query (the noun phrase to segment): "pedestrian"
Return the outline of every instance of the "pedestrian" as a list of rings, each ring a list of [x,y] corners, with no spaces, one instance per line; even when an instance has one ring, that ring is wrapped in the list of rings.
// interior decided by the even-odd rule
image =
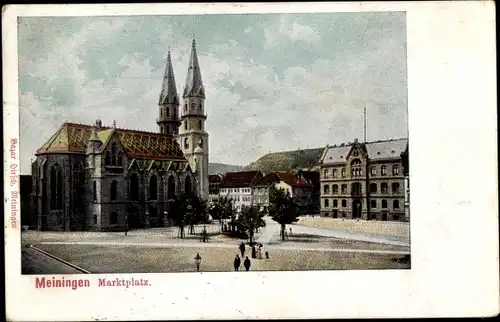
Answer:
[[[248,271],[249,271],[251,264],[250,259],[247,257],[249,256],[247,256],[244,262],[244,266],[247,272]]]
[[[269,259],[269,254],[267,250],[265,253],[266,259]]]
[[[244,257],[245,249],[245,244],[242,242],[239,247],[241,254],[242,257]]]
[[[262,249],[263,245],[261,243],[258,248],[257,254],[257,258],[260,259],[262,259]]]
[[[290,227],[289,229],[290,233],[290,238],[292,235],[292,228]]]
[[[240,263],[241,265],[241,260],[238,254],[237,254],[234,260],[234,267],[235,271],[239,271]]]

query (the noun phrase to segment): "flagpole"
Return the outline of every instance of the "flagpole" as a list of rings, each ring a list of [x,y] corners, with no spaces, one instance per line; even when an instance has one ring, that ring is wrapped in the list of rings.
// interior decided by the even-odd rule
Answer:
[[[366,143],[366,139],[367,141],[366,136],[366,106],[364,106],[364,135],[363,133],[364,137],[364,143]]]

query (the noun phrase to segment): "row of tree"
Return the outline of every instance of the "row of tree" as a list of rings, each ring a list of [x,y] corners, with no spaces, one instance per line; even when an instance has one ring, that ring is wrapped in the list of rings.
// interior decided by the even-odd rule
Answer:
[[[206,202],[200,200],[196,194],[182,195],[173,201],[169,209],[169,216],[179,228],[179,237],[184,239],[184,231],[186,226],[190,226],[190,234],[194,234],[194,225],[208,222],[208,213],[214,220],[218,220],[221,226],[221,230],[228,226],[244,233],[249,237],[250,243],[253,243],[254,236],[258,229],[266,225],[264,218],[267,214],[281,226],[280,232],[280,236],[284,241],[285,235],[286,225],[297,222],[302,210],[297,199],[292,197],[282,189],[278,189],[270,188],[269,207],[265,208],[258,206],[243,206],[238,216],[234,210],[234,205],[232,200],[226,197],[221,197],[208,206]]]

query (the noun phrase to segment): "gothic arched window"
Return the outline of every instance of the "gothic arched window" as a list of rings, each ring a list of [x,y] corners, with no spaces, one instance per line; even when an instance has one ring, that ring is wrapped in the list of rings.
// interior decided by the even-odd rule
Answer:
[[[192,103],[191,106],[191,108],[194,112],[196,110],[195,103]]]
[[[97,185],[95,179],[93,182],[92,192],[93,196],[93,201],[97,201]]]
[[[149,200],[156,200],[158,199],[157,196],[158,191],[157,186],[157,178],[154,174],[150,179],[149,190]]]
[[[111,201],[115,201],[117,198],[117,183],[114,179],[111,184],[110,191],[110,199]]]
[[[85,193],[85,175],[84,171],[83,166],[80,162],[77,162],[73,170],[73,200],[75,207],[78,211],[82,209],[82,203],[83,197]]]
[[[123,157],[121,152],[118,152],[117,157],[117,164],[118,166],[122,166],[123,164]]]
[[[133,200],[139,200],[139,180],[137,174],[133,173],[130,178],[130,199]]]
[[[166,116],[169,117],[170,117],[170,109],[168,106],[166,109]]]
[[[199,120],[199,130],[203,130],[203,125],[202,120]]]
[[[50,193],[51,197],[50,202],[51,209],[56,210],[62,210],[63,200],[62,201],[63,195],[62,191],[63,187],[62,174],[62,169],[57,163],[52,166],[50,173]]]
[[[116,165],[117,151],[117,146],[116,142],[113,142],[111,146],[112,163],[112,165]]]
[[[200,103],[199,106],[199,110],[202,111],[203,105],[202,107],[202,103]]]
[[[106,151],[105,156],[105,165],[110,165],[111,163],[111,155],[110,151]]]
[[[175,178],[172,176],[170,176],[168,180],[167,190],[168,194],[168,199],[170,199],[175,198],[176,194],[175,193],[176,187]]]
[[[189,145],[188,138],[185,138],[184,141],[184,149],[188,149],[189,147]]]
[[[185,193],[190,193],[192,192],[192,188],[191,179],[188,175],[185,180]]]

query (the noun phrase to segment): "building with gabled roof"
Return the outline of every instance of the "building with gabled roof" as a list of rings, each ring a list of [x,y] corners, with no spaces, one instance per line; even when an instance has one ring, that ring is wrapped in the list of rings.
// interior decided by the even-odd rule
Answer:
[[[204,102],[205,96],[196,50],[196,44],[193,39],[181,110],[169,51],[158,103],[158,133],[118,128],[115,123],[111,126],[104,126],[100,119],[93,124],[64,123],[36,152],[36,159],[32,164],[32,198],[37,218],[37,230],[122,230],[137,227],[163,226],[167,223],[170,202],[183,193],[197,193],[203,200],[208,200],[208,134],[203,130],[206,117]]]
[[[320,209],[322,215],[337,218],[346,218],[376,220],[393,220],[397,221],[408,220],[407,182],[408,172],[406,168],[408,156],[408,139],[403,138],[362,143],[356,140],[352,143],[330,146],[326,147],[320,160],[321,174],[320,180],[321,188],[321,202]]]
[[[254,184],[262,179],[264,177],[260,171],[241,171],[239,172],[229,172],[225,174],[221,183],[220,184],[220,191],[219,195],[226,197],[233,200],[235,211],[240,212],[243,206],[249,206],[253,204],[252,195],[252,188]]]
[[[273,172],[268,174],[259,181],[253,185],[253,203],[264,208],[269,207],[269,201],[271,188],[278,189],[282,189],[297,201],[301,210],[305,213],[312,208],[313,198],[313,184],[312,184],[293,173],[287,172]]]

